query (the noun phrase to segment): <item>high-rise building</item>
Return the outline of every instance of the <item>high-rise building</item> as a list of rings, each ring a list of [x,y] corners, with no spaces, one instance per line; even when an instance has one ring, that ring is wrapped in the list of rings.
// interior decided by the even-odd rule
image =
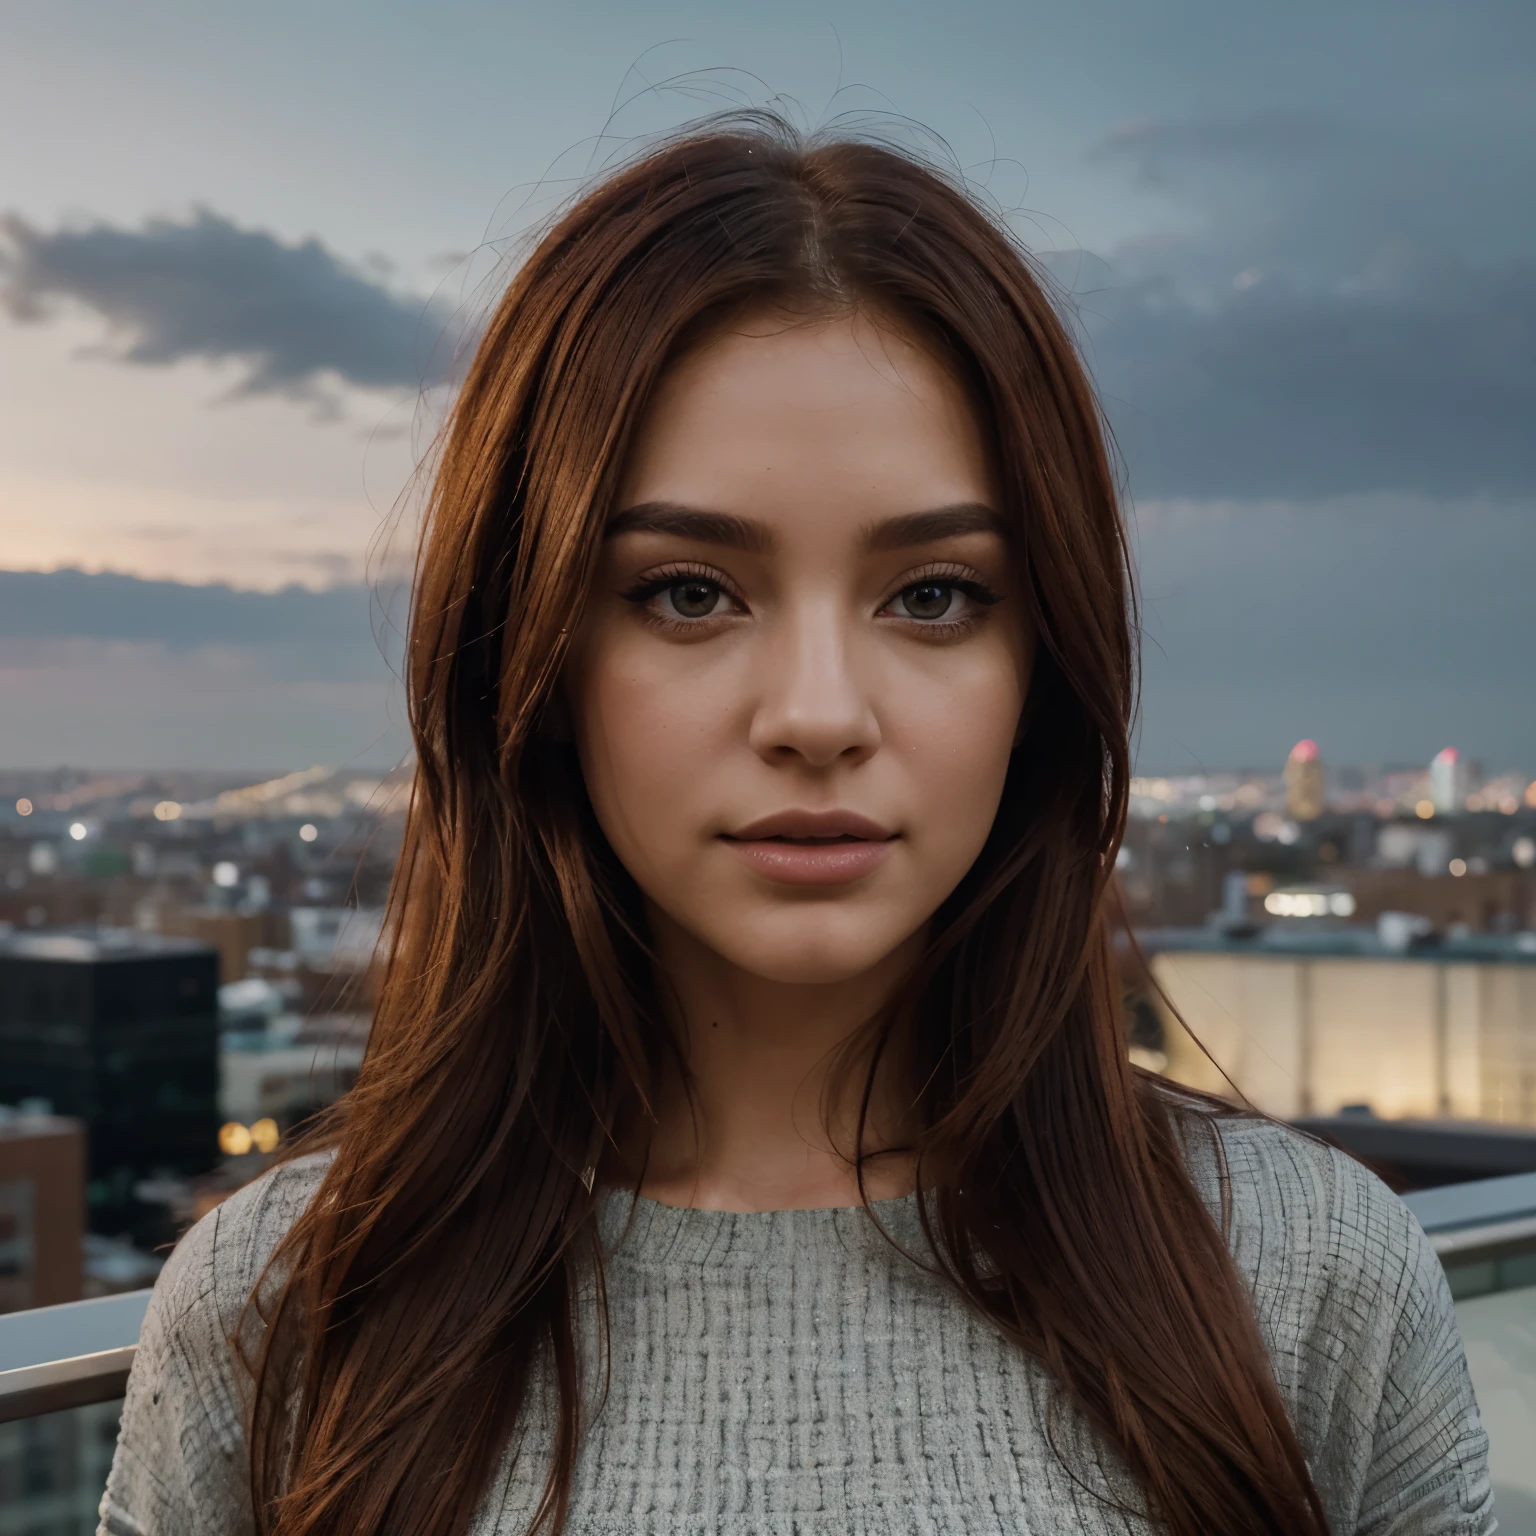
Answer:
[[[1455,747],[1446,747],[1432,759],[1429,769],[1430,798],[1436,812],[1453,813],[1464,809],[1469,789],[1470,766]]]
[[[84,1120],[88,1139],[88,1221],[93,1230],[110,1234],[131,1230],[141,1213],[134,1190],[146,1178],[203,1173],[218,1160],[218,964],[216,950],[195,941],[119,930],[85,934],[35,933],[0,938],[0,1102],[43,1101],[54,1111]]]
[[[1326,794],[1325,775],[1318,744],[1309,738],[1297,743],[1289,755],[1283,772],[1287,813],[1297,821],[1309,821],[1318,819],[1326,808]]]

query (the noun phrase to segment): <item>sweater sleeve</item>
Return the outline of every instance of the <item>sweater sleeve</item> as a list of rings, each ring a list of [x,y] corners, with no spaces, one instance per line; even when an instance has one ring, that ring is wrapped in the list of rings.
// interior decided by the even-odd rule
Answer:
[[[1234,1258],[1251,1287],[1256,1317],[1335,1536],[1486,1536],[1495,1529],[1484,1433],[1443,1268],[1413,1214],[1380,1180],[1344,1153],[1274,1124],[1236,1121],[1221,1129],[1231,1176]]]
[[[254,1530],[245,1483],[244,1434],[231,1350],[224,1333],[215,1285],[220,1227],[227,1214],[220,1206],[198,1223],[177,1246],[156,1284],[127,1386],[119,1438],[100,1512],[99,1536],[193,1536],[202,1532],[239,1536]]]
[[[274,1247],[318,1185],[327,1160],[308,1157],[276,1169],[211,1211],[179,1242],[156,1283],[127,1386],[118,1441],[100,1512],[99,1536],[245,1536],[253,1531],[245,1428],[249,1379],[230,1342],[249,1295]]]
[[[1407,1257],[1390,1303],[1395,1315],[1381,1385],[1357,1530],[1367,1536],[1482,1536],[1496,1528],[1487,1462],[1488,1440],[1479,1416],[1446,1277],[1436,1254],[1411,1214],[1405,1222]]]

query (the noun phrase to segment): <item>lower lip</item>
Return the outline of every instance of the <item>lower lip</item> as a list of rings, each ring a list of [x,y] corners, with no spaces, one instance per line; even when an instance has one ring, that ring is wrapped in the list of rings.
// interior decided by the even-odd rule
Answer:
[[[780,883],[807,886],[829,886],[850,883],[870,874],[888,859],[894,840],[810,844],[768,840],[746,841],[723,839],[758,875]]]

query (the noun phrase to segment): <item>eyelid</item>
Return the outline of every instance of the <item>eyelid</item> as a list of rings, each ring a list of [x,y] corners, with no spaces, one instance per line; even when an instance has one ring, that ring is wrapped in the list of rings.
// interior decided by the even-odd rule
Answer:
[[[738,589],[726,573],[714,567],[686,560],[667,562],[640,573],[621,594],[626,600],[641,603],[676,582],[691,579],[707,581],[719,587],[732,601],[745,608],[746,604]]]
[[[904,591],[925,581],[946,582],[960,587],[984,606],[990,606],[1002,600],[1000,594],[994,592],[990,583],[973,567],[958,562],[929,562],[904,574],[890,590],[888,595],[881,603],[882,610]]]

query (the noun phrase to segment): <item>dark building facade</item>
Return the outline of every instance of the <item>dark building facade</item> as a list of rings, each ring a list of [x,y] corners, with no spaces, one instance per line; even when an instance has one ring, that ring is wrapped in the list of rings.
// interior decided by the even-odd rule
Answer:
[[[133,1194],[138,1181],[160,1174],[190,1175],[206,1171],[218,1158],[218,958],[215,949],[193,940],[110,930],[88,934],[38,933],[0,938],[0,1103],[45,1100],[54,1112],[83,1120],[88,1137],[88,1218],[91,1229],[111,1234],[133,1230],[146,1214]]]

